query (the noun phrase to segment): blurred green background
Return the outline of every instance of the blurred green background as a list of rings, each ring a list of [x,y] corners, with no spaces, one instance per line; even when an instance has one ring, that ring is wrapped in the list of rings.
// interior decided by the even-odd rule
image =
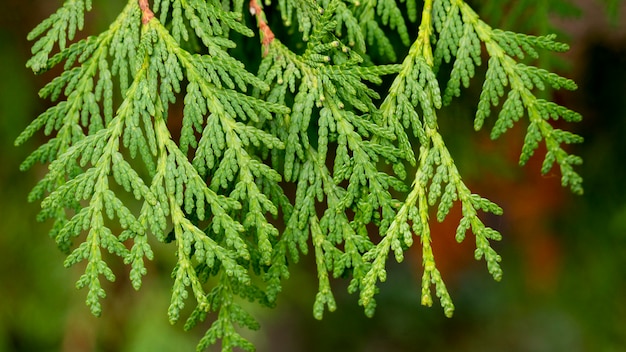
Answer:
[[[584,121],[574,126],[563,125],[585,136],[585,143],[571,148],[586,161],[579,169],[585,180],[585,195],[578,197],[560,188],[557,172],[539,176],[540,161],[537,157],[523,170],[516,165],[524,130],[515,128],[506,138],[493,142],[486,139],[487,133],[471,133],[471,116],[476,103],[477,86],[440,115],[443,136],[452,136],[448,143],[473,189],[503,206],[506,215],[487,221],[502,232],[505,239],[495,247],[503,256],[504,279],[498,284],[490,278],[482,262],[473,262],[471,244],[460,246],[452,243],[453,228],[446,224],[436,227],[438,259],[457,309],[453,318],[446,319],[439,307],[426,308],[419,305],[419,257],[411,254],[403,264],[390,263],[389,279],[381,288],[376,316],[372,319],[365,318],[355,296],[346,294],[346,282],[335,281],[338,310],[318,322],[311,317],[316,280],[310,255],[295,267],[275,310],[250,307],[263,326],[260,331],[245,334],[263,351],[626,351],[626,224],[626,25],[610,25],[600,1],[578,0],[580,14],[575,17],[552,17],[552,24],[572,46],[571,52],[561,57],[560,72],[578,81],[579,91],[555,93],[555,100],[584,114]],[[201,326],[189,333],[182,333],[182,324],[171,327],[167,321],[171,267],[174,259],[172,249],[154,244],[158,261],[150,263],[148,276],[140,293],[133,291],[127,279],[127,268],[116,266],[117,282],[106,286],[108,294],[101,319],[92,317],[83,303],[85,292],[73,288],[82,268],[63,269],[64,257],[47,234],[50,223],[36,223],[39,204],[26,202],[27,193],[45,171],[45,166],[38,166],[26,173],[19,172],[19,163],[36,147],[36,139],[16,149],[12,142],[29,121],[45,110],[49,103],[38,98],[37,92],[52,76],[34,76],[25,66],[31,44],[24,39],[29,30],[55,10],[60,1],[3,0],[0,6],[0,140],[2,144],[0,180],[0,351],[191,351],[204,331]],[[121,6],[117,1],[95,1],[97,12],[89,15],[88,28],[103,28]],[[483,9],[485,16],[492,24],[520,30],[543,31],[524,27],[524,17],[510,22]]]

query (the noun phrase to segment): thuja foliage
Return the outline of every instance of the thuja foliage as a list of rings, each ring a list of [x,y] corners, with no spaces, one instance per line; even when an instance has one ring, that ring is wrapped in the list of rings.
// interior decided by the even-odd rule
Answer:
[[[26,65],[39,74],[60,66],[60,74],[41,89],[40,97],[56,102],[25,129],[15,142],[19,146],[42,130],[48,138],[20,166],[24,171],[39,162],[50,166],[29,196],[30,201],[41,200],[40,220],[53,220],[51,236],[68,255],[64,266],[86,263],[76,287],[87,289],[87,304],[94,315],[101,315],[102,278],[113,282],[116,277],[109,264],[119,256],[129,267],[131,285],[139,290],[156,241],[168,243],[176,255],[168,314],[172,324],[186,318],[185,330],[209,318],[212,322],[198,346],[201,351],[220,341],[224,352],[237,346],[251,351],[255,347],[240,335],[237,327],[258,328],[258,324],[242,304],[245,300],[273,307],[293,264],[312,250],[320,283],[312,310],[316,319],[336,309],[330,278],[347,277],[368,317],[374,314],[379,283],[385,281],[389,255],[401,262],[408,247],[419,246],[423,256],[421,304],[431,306],[435,292],[447,317],[453,315],[454,305],[435,260],[431,243],[444,234],[431,233],[429,221],[443,221],[454,205],[462,208],[455,239],[475,241],[475,259],[483,259],[495,280],[502,278],[501,259],[492,246],[502,235],[481,220],[482,213],[502,214],[502,208],[472,191],[464,181],[437,123],[443,109],[471,85],[483,86],[476,102],[475,130],[489,124],[494,140],[518,122],[527,127],[519,162],[524,165],[543,143],[543,174],[558,167],[562,185],[582,194],[581,178],[573,168],[582,161],[563,147],[582,140],[578,135],[553,127],[552,120],[580,121],[581,115],[536,94],[547,89],[576,89],[575,82],[534,65],[540,55],[569,49],[552,35],[535,36],[492,28],[463,0],[319,0],[232,1],[228,0],[130,0],[104,33],[79,38],[91,0],[68,0],[29,34],[33,56]],[[235,47],[257,47],[255,68],[245,66]]]

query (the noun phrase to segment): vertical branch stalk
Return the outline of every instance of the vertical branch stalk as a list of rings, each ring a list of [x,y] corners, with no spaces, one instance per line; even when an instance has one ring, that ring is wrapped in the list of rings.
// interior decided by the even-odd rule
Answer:
[[[265,15],[261,6],[256,0],[250,0],[249,11],[250,9],[250,14],[256,17],[257,22],[260,33],[261,43],[263,47],[263,56],[266,57],[269,51],[269,47],[270,43],[274,40],[275,36],[266,21]]]
[[[146,24],[151,20],[154,18],[154,14],[151,9],[150,9],[148,0],[138,0],[139,6],[141,10],[142,14],[142,24]]]

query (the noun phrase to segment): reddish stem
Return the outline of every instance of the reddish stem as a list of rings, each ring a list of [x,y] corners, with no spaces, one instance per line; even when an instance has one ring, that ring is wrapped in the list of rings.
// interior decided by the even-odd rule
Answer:
[[[142,14],[142,22],[144,25],[148,23],[151,19],[155,17],[154,14],[151,9],[150,9],[148,0],[138,0],[139,6],[141,10]]]
[[[250,13],[256,17],[260,33],[261,39],[261,43],[263,47],[263,56],[267,55],[269,50],[269,46],[275,37],[274,34],[266,22],[264,14],[262,9],[257,1],[258,0],[250,0]]]

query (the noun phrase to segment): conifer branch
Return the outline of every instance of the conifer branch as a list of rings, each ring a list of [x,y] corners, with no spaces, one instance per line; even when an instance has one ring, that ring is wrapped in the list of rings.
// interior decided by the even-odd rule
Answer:
[[[376,290],[376,281],[386,281],[386,259],[392,249],[398,262],[403,260],[403,250],[413,244],[412,233],[420,237],[422,246],[422,259],[424,270],[422,278],[422,304],[430,306],[432,302],[430,286],[434,285],[446,315],[450,317],[455,309],[436,264],[431,245],[432,239],[429,224],[429,211],[438,201],[437,221],[443,221],[455,201],[460,201],[464,213],[457,231],[457,241],[461,242],[470,226],[476,238],[476,260],[485,256],[490,272],[498,281],[502,274],[499,265],[500,258],[490,246],[488,239],[498,240],[501,236],[494,230],[486,227],[477,216],[478,208],[500,215],[502,211],[499,207],[485,199],[471,193],[462,180],[454,161],[438,131],[436,111],[441,108],[442,101],[439,88],[434,73],[434,64],[431,43],[433,24],[431,14],[433,1],[425,1],[418,37],[412,46],[400,72],[393,83],[389,93],[381,107],[386,123],[394,129],[409,161],[414,162],[413,151],[409,147],[403,126],[412,126],[413,132],[420,142],[417,170],[412,183],[412,189],[393,219],[388,229],[381,231],[384,239],[366,254],[366,258],[372,261],[372,266],[363,279],[363,289],[361,293],[361,303],[366,306],[372,301]],[[418,104],[422,112],[421,120],[414,110]],[[411,98],[415,96],[420,97],[419,101]]]
[[[555,163],[560,166],[562,184],[581,194],[583,181],[573,168],[581,159],[566,152],[563,145],[583,141],[578,135],[552,127],[550,120],[580,121],[579,114],[537,95],[543,89],[576,89],[575,82],[521,60],[539,58],[539,52],[568,50],[551,35],[533,36],[492,28],[463,0],[425,0],[420,15],[415,0],[406,0],[406,13],[395,0],[340,1],[279,0],[274,4],[250,0],[248,9],[255,18],[262,48],[258,56],[259,70],[253,75],[230,50],[255,34],[242,20],[243,1],[155,0],[152,9],[148,0],[131,0],[103,33],[72,42],[84,25],[84,12],[91,10],[91,1],[69,0],[28,35],[35,43],[28,65],[37,74],[63,63],[63,72],[40,91],[40,96],[58,102],[38,117],[15,140],[19,146],[40,131],[50,137],[21,164],[23,171],[38,163],[50,164],[47,173],[31,192],[29,200],[41,200],[40,220],[54,219],[51,235],[67,255],[66,266],[87,262],[77,287],[87,287],[87,304],[95,315],[101,314],[104,292],[99,279],[115,280],[104,251],[119,257],[130,267],[130,284],[138,290],[146,273],[145,260],[153,260],[152,241],[170,243],[176,254],[168,316],[171,323],[178,322],[191,292],[193,309],[184,326],[188,331],[211,315],[215,317],[198,346],[201,351],[220,341],[224,352],[237,347],[252,351],[255,347],[238,333],[238,327],[257,329],[259,324],[240,304],[241,299],[273,307],[294,263],[312,248],[319,283],[312,314],[318,319],[338,307],[331,286],[332,278],[350,277],[349,293],[359,292],[359,302],[370,317],[376,310],[375,296],[387,275],[387,260],[391,252],[399,263],[418,236],[423,269],[421,303],[432,306],[432,286],[447,316],[453,315],[454,307],[431,246],[442,235],[431,232],[430,215],[442,222],[455,204],[463,211],[454,237],[461,243],[469,233],[474,236],[476,260],[484,258],[489,272],[498,281],[502,276],[501,259],[491,245],[502,236],[480,219],[481,213],[502,214],[501,207],[469,190],[438,126],[444,104],[451,104],[474,79],[484,57],[489,57],[473,127],[480,130],[494,108],[499,110],[490,134],[495,140],[526,114],[529,122],[519,162],[524,165],[543,141],[547,148],[542,171],[546,174]],[[411,47],[400,64],[376,65],[379,60],[396,62],[395,40],[384,28],[396,31],[400,42]],[[280,13],[284,27],[270,28],[263,7]],[[278,30],[299,31],[297,44],[274,37]],[[405,17],[411,22],[420,22],[413,42]],[[385,75],[393,75],[390,89],[380,88]],[[449,80],[443,83],[438,72],[449,67]],[[295,196],[284,191],[286,182],[295,186]],[[169,121],[180,116],[180,131]],[[183,102],[183,110],[175,112],[177,100]]]

